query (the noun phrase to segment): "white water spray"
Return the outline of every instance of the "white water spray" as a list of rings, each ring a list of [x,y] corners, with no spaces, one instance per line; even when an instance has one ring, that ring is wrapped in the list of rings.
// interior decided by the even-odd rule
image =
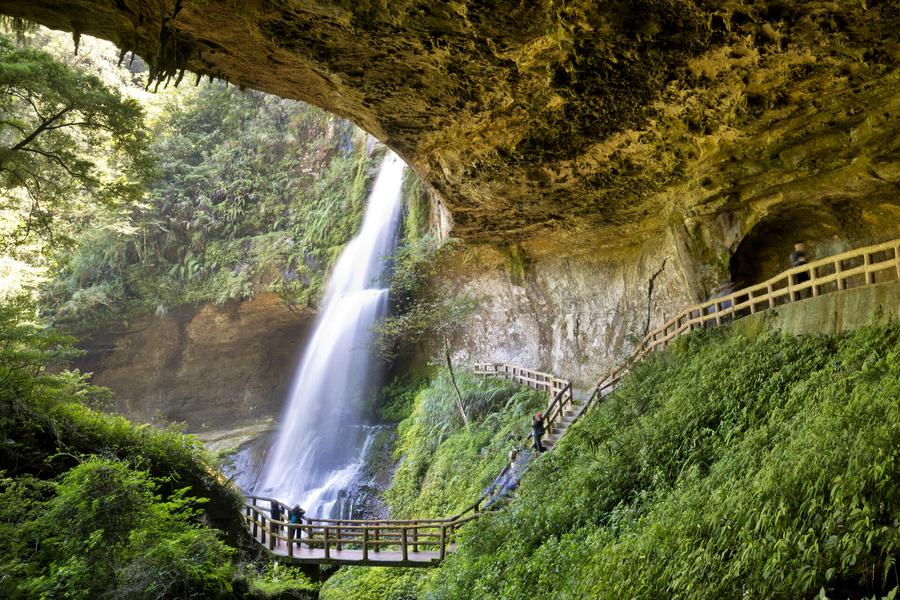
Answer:
[[[295,375],[277,438],[264,467],[259,492],[303,507],[309,516],[339,516],[348,489],[358,477],[368,448],[372,443],[372,429],[362,422],[360,409],[374,382],[371,351],[372,326],[387,314],[388,292],[385,273],[389,258],[395,249],[404,163],[390,151],[382,164],[369,198],[361,230],[345,247],[330,276],[318,321]]]

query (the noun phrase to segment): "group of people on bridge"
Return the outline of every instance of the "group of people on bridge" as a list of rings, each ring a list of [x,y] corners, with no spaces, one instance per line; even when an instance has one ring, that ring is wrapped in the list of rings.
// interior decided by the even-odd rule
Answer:
[[[288,508],[276,500],[270,500],[270,512],[272,521],[282,521],[286,509],[288,521],[291,525],[300,525],[305,514],[305,510],[296,504],[292,507]],[[291,540],[300,538],[300,528],[296,527],[288,527],[289,537]]]

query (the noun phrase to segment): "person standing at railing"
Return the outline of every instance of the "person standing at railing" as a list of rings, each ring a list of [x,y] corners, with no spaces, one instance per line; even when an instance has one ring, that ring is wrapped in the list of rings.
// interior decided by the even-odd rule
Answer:
[[[544,418],[541,412],[537,412],[532,419],[532,431],[534,439],[534,445],[537,451],[543,453],[545,450],[542,444],[542,438],[545,432]]]
[[[302,523],[302,519],[306,512],[298,505],[295,505],[289,509],[288,514],[289,523],[298,527],[289,527],[289,543],[295,539],[299,540],[301,537],[301,532],[298,526]]]
[[[280,529],[280,526],[273,522],[282,520],[283,512],[284,507],[276,500],[270,500],[270,510],[271,520],[273,521],[271,528],[271,533],[278,533]],[[277,537],[276,539],[276,545],[277,543]]]
[[[803,241],[799,241],[794,244],[794,250],[789,257],[792,267],[799,267],[808,264],[808,256],[806,252],[806,246]],[[794,285],[799,285],[810,280],[810,275],[809,271],[802,271],[794,275]],[[798,291],[794,299],[804,299],[810,297],[811,294],[809,289]]]

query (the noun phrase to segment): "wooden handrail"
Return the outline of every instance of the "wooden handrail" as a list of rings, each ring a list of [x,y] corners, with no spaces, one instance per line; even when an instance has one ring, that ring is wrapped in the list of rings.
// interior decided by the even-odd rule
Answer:
[[[304,546],[309,550],[322,550],[322,560],[327,561],[339,556],[343,549],[361,549],[362,561],[369,561],[371,552],[377,553],[385,548],[399,548],[401,564],[409,564],[410,552],[416,553],[423,549],[433,549],[439,558],[444,557],[450,545],[454,543],[456,533],[459,528],[479,516],[479,506],[484,496],[457,516],[444,519],[369,520],[312,519],[301,518],[301,523],[292,523],[267,516],[269,510],[257,504],[258,500],[271,501],[276,499],[246,495],[244,510],[244,519],[251,535],[272,552],[283,543],[287,545],[287,557],[295,557],[296,547]]]
[[[606,373],[595,386],[589,398],[576,413],[574,421],[614,389],[635,363],[654,350],[664,347],[674,339],[699,327],[718,326],[726,320],[733,320],[780,305],[791,303],[828,293],[876,284],[877,275],[891,270],[888,280],[900,280],[900,238],[816,260],[805,265],[791,268],[776,275],[763,282],[740,289],[718,298],[713,298],[686,308],[646,334],[623,363]],[[806,273],[810,279],[797,283],[797,276]],[[846,262],[861,260],[861,264],[845,266]],[[861,283],[851,284],[851,280],[861,276]],[[825,289],[829,284],[834,284],[834,290]]]

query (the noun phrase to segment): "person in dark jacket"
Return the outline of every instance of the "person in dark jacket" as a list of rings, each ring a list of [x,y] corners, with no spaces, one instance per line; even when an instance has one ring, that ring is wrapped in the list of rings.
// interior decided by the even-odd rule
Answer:
[[[294,505],[288,512],[288,517],[290,525],[300,525],[305,512],[299,505]],[[293,540],[295,538],[299,540],[301,536],[301,532],[299,528],[290,528],[289,535],[289,539]]]
[[[283,514],[283,507],[278,501],[274,499],[270,501],[270,515],[272,521],[281,521]],[[280,525],[273,524],[271,528],[276,531],[280,529]],[[277,544],[277,538],[276,541]]]
[[[542,438],[545,432],[544,418],[541,412],[537,412],[532,419],[532,429],[535,447],[538,452],[544,452],[545,450],[542,444]]]
[[[798,267],[808,264],[808,258],[805,243],[801,241],[794,243],[794,251],[790,254],[789,259],[792,267]],[[798,285],[806,282],[810,280],[810,275],[809,271],[802,271],[794,275],[794,285]],[[805,289],[796,293],[794,300],[806,299],[811,296],[811,289]]]

